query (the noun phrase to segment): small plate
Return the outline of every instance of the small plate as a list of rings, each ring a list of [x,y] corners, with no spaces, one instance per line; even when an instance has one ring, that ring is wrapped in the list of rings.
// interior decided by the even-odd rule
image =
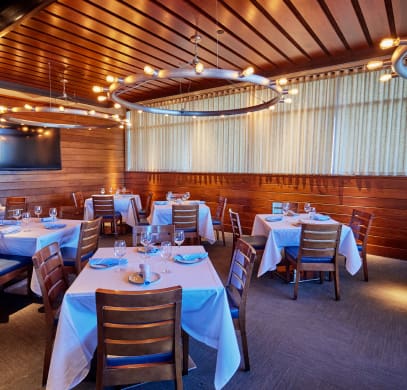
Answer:
[[[265,221],[270,222],[274,222],[281,221],[283,220],[283,216],[267,216],[266,218],[265,216]]]
[[[201,255],[191,259],[192,258],[183,258],[182,255],[176,255],[172,258],[174,258],[174,261],[184,264],[194,264],[202,261],[208,258],[207,253],[202,253]]]
[[[161,278],[160,274],[155,272],[151,272],[150,281],[147,283],[144,282],[144,279],[141,273],[137,272],[129,275],[128,279],[130,283],[141,285],[146,285],[158,282]]]

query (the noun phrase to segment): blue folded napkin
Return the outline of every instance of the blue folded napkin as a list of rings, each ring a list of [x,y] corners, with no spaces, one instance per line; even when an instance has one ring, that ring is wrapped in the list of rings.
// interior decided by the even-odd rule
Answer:
[[[58,223],[48,223],[44,224],[44,226],[46,229],[60,229],[66,227],[66,224]]]
[[[201,260],[207,258],[208,254],[207,252],[203,253],[195,253],[187,254],[181,255],[183,254],[178,254],[174,256],[174,260],[184,263],[193,263]]]
[[[1,224],[4,225],[17,225],[17,221],[15,220],[9,220],[5,219],[1,221],[0,224],[1,226]]]
[[[166,205],[169,203],[166,201],[155,201],[155,204],[158,205]]]
[[[41,217],[41,222],[52,222],[53,220],[53,218],[51,217],[43,217],[42,219]]]
[[[118,258],[93,258],[89,260],[89,265],[93,268],[101,269],[108,268],[119,265],[120,264],[127,264],[127,259],[123,259],[119,260]]]
[[[314,220],[321,221],[325,221],[330,219],[331,218],[327,215],[319,214],[315,214],[313,217]]]
[[[160,248],[152,246],[147,248],[143,247],[139,247],[138,250],[137,248],[138,252],[149,254],[154,254],[158,252]]]
[[[269,216],[265,217],[265,219],[267,222],[272,222],[281,221],[283,220],[283,216]]]
[[[0,226],[0,236],[5,236],[3,235],[19,232],[21,231],[21,226],[19,225],[10,225],[6,226]]]

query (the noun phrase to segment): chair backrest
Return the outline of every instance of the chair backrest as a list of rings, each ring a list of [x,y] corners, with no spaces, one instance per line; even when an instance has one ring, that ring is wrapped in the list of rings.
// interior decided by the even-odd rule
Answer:
[[[152,237],[152,243],[160,243],[164,241],[170,241],[173,246],[174,244],[175,228],[173,224],[168,225],[139,225],[133,227],[133,246],[140,246],[141,244],[140,239],[143,232],[151,233]]]
[[[283,214],[283,203],[285,202],[272,202],[272,213],[275,214]],[[290,210],[296,213],[298,212],[298,202],[287,202],[285,203],[289,203],[289,210]]]
[[[132,208],[134,220],[136,225],[139,225],[140,223],[140,216],[136,203],[134,196],[130,198],[130,203]]]
[[[229,208],[229,213],[231,222],[233,238],[233,248],[236,243],[237,239],[239,239],[242,235],[242,231],[239,214],[235,212],[231,210],[233,209]]]
[[[94,215],[95,218],[100,217],[113,217],[114,213],[115,213],[114,204],[114,196],[112,195],[93,195],[92,198],[93,205]]]
[[[300,243],[297,260],[298,264],[303,260],[309,263],[322,263],[320,262],[329,263],[327,262],[336,263],[339,251],[338,251],[342,226],[341,224],[308,224],[302,224],[301,231]]]
[[[233,305],[239,309],[239,316],[245,316],[247,295],[251,279],[256,258],[256,251],[251,245],[240,239],[237,239],[232,256],[232,260],[226,285],[226,290]]]
[[[102,219],[101,217],[95,218],[97,219],[82,222],[81,225],[79,238],[75,262],[75,266],[76,274],[79,274],[84,267],[87,263],[91,256],[95,253],[98,248]]]
[[[173,204],[172,207],[172,222],[175,226],[175,230],[183,230],[185,234],[185,237],[193,235],[199,236],[199,204]]]
[[[365,253],[366,251],[367,242],[369,233],[374,216],[375,215],[360,210],[354,209],[352,213],[351,220],[349,225],[353,233],[360,252]]]
[[[217,205],[214,217],[217,221],[218,219],[223,225],[225,211],[226,209],[227,202],[227,198],[223,196],[219,196]]]
[[[21,209],[23,212],[26,211],[27,207],[27,202],[25,197],[7,197],[6,199],[5,210],[5,214],[4,214],[6,219],[9,219],[13,217],[13,210],[17,209]]]
[[[81,209],[85,208],[84,207],[84,204],[85,202],[83,193],[80,191],[76,191],[78,192],[72,192],[72,197],[76,208]]]
[[[58,243],[54,242],[44,247],[35,253],[32,258],[34,267],[41,290],[47,323],[51,328],[53,326],[65,293],[69,286],[68,280],[65,271],[62,257]]]
[[[152,203],[153,199],[153,193],[151,192],[149,192],[148,196],[147,196],[144,209],[144,213],[147,218],[150,214],[151,212]]]
[[[177,389],[182,389],[182,354],[181,321],[182,291],[181,285],[163,289],[140,291],[124,291],[97,289],[96,294],[97,328],[98,333],[96,389],[102,389],[107,386],[134,384],[140,382],[175,380]],[[150,359],[149,355],[156,355],[157,359]]]

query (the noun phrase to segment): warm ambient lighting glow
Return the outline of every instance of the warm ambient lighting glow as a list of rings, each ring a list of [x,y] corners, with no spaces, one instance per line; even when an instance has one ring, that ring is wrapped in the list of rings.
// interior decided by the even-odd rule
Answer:
[[[380,48],[384,50],[387,49],[398,46],[400,41],[400,39],[399,38],[395,39],[391,38],[384,38],[380,43]]]

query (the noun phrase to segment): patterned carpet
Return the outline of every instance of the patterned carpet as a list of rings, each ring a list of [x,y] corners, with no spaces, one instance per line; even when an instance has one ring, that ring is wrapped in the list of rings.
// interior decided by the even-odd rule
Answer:
[[[334,301],[333,282],[310,282],[301,284],[297,301],[292,300],[293,285],[284,283],[280,279],[267,274],[260,278],[253,278],[249,295],[248,321],[248,334],[251,365],[251,372],[238,371],[224,389],[229,390],[268,389],[338,389],[401,390],[407,387],[407,262],[373,256],[369,256],[369,283],[363,282],[361,272],[352,277],[341,267],[341,302]],[[42,361],[44,344],[43,314],[38,311],[40,303],[31,301],[22,295],[2,293],[0,297],[0,353],[1,390],[41,390]],[[216,351],[191,339],[190,353],[198,367],[184,378],[184,388],[188,390],[212,390]],[[213,245],[204,244],[222,279],[226,279],[231,253],[230,235],[226,249],[220,242]],[[172,383],[150,383],[136,388],[146,390],[162,390],[175,388]],[[96,388],[93,380],[86,380],[74,390],[88,390]],[[102,238],[101,246],[112,246],[113,238]],[[20,286],[12,292],[24,291],[24,287]],[[127,234],[126,239],[131,246],[131,236]]]

